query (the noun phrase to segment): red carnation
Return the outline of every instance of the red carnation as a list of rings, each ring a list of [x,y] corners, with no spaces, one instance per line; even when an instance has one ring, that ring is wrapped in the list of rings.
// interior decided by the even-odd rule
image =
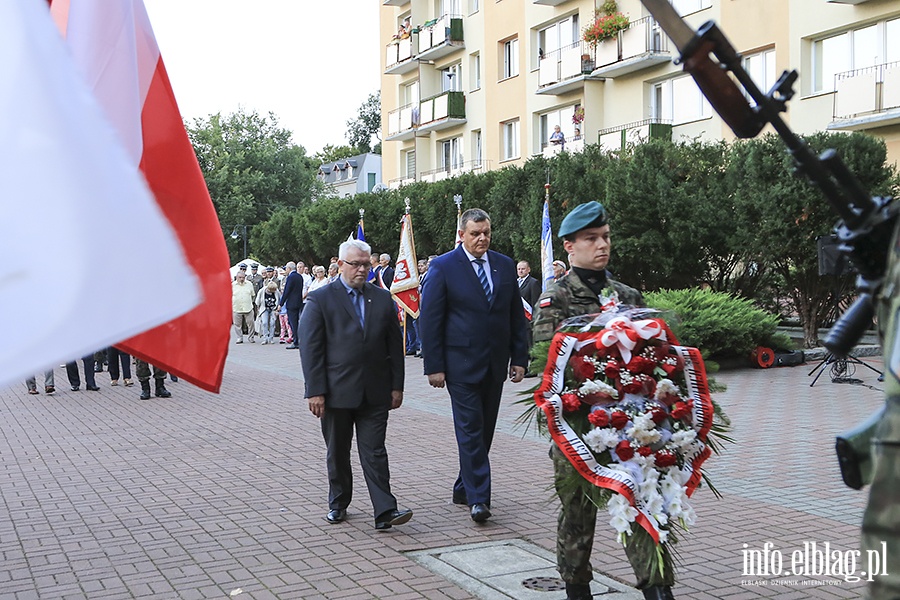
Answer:
[[[670,348],[670,344],[664,341],[660,341],[653,346],[654,355],[657,361],[661,361],[665,359],[669,354]]]
[[[614,410],[610,416],[610,424],[615,428],[619,430],[623,429],[627,423],[629,419],[628,415],[624,412],[620,410]]]
[[[646,457],[653,453],[652,449],[648,446],[641,446],[637,451],[637,453],[641,456]]]
[[[679,420],[683,419],[689,415],[690,411],[688,404],[682,401],[679,401],[674,404],[671,409],[671,413],[672,417]]]
[[[656,425],[660,425],[668,416],[665,410],[658,407],[656,407],[651,410],[650,416]]]
[[[667,467],[672,466],[676,464],[676,456],[673,452],[666,450],[661,450],[655,453],[655,458],[656,466],[661,467]]]
[[[655,362],[643,356],[636,356],[638,355],[632,357],[632,358],[627,365],[627,369],[634,374],[652,374],[655,368],[656,364]]]
[[[620,374],[620,366],[618,362],[614,360],[609,360],[606,364],[604,371],[607,378],[614,380],[618,378]]]
[[[624,385],[623,388],[626,393],[637,394],[642,392],[643,388],[643,382],[639,377],[634,377],[631,381]]]
[[[634,450],[628,440],[622,440],[617,444],[615,448],[615,452],[621,462],[626,461],[630,459],[634,456]]]
[[[588,417],[589,422],[596,427],[600,428],[607,427],[610,422],[610,416],[606,411],[601,409],[602,410],[595,410],[590,413]]]
[[[581,401],[577,394],[573,393],[567,393],[561,395],[563,405],[563,409],[564,413],[573,412],[577,411],[581,405]]]
[[[602,405],[610,404],[615,402],[615,400],[610,394],[601,392],[596,392],[585,395],[583,400],[586,404],[594,406],[604,404]]]
[[[663,402],[666,406],[670,407],[681,399],[679,395],[670,393],[667,393],[660,396],[659,400]]]
[[[673,364],[664,363],[660,366],[665,372],[668,377],[670,377],[676,372],[677,366]]]
[[[595,367],[588,357],[577,357],[572,363],[573,373],[576,380],[580,382],[591,379],[595,376]]]
[[[643,375],[642,378],[643,382],[643,386],[642,390],[643,394],[648,397],[652,397],[655,393],[657,385],[655,380],[647,375]]]

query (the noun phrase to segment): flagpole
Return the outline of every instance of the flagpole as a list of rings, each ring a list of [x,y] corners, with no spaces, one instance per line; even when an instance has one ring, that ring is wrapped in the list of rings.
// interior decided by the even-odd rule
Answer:
[[[459,234],[461,217],[461,212],[462,196],[458,194],[454,195],[453,199],[457,206],[457,232],[454,246],[458,246],[462,241]]]
[[[548,166],[547,171],[547,180],[545,184],[545,196],[542,216],[541,231],[541,260],[542,282],[542,291],[546,291],[548,284],[548,279],[552,278],[553,266],[552,233],[549,216],[549,205],[551,184],[550,183],[550,170]]]

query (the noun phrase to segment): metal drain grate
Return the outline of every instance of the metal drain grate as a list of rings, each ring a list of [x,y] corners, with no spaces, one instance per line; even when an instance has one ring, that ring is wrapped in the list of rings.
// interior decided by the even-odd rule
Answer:
[[[565,582],[559,578],[549,577],[533,577],[527,579],[522,582],[523,587],[532,590],[545,592],[565,590]]]

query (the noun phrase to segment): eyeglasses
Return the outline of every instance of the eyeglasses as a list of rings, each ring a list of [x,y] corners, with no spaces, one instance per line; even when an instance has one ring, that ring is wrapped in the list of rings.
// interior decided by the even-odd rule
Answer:
[[[358,262],[354,261],[348,261],[346,260],[342,263],[356,269],[360,269],[364,267],[369,269],[370,263],[367,261]]]

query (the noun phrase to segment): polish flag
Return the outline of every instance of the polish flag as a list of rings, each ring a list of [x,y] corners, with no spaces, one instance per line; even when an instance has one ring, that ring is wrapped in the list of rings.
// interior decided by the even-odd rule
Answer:
[[[397,305],[414,318],[419,318],[419,277],[416,258],[411,216],[407,212],[401,222],[401,229],[400,246],[394,272],[394,278],[390,287],[390,291]]]
[[[0,305],[6,315],[4,343],[0,344],[0,386],[23,379],[177,318],[195,307],[203,299],[196,277],[187,265],[181,245],[134,162],[78,71],[44,3],[31,1],[0,2],[0,203],[3,208],[4,230],[0,240]]]
[[[189,268],[199,281],[202,292],[202,303],[185,315],[116,344],[122,349],[212,392],[220,388],[229,339],[231,318],[231,294],[228,256],[222,232],[201,171],[187,134],[142,0],[51,0],[51,15],[66,40],[77,67],[121,139],[133,163],[143,174],[160,210],[181,246]],[[164,266],[147,261],[143,255],[131,256],[133,267],[144,275],[144,284],[134,292],[164,302],[154,280]]]

